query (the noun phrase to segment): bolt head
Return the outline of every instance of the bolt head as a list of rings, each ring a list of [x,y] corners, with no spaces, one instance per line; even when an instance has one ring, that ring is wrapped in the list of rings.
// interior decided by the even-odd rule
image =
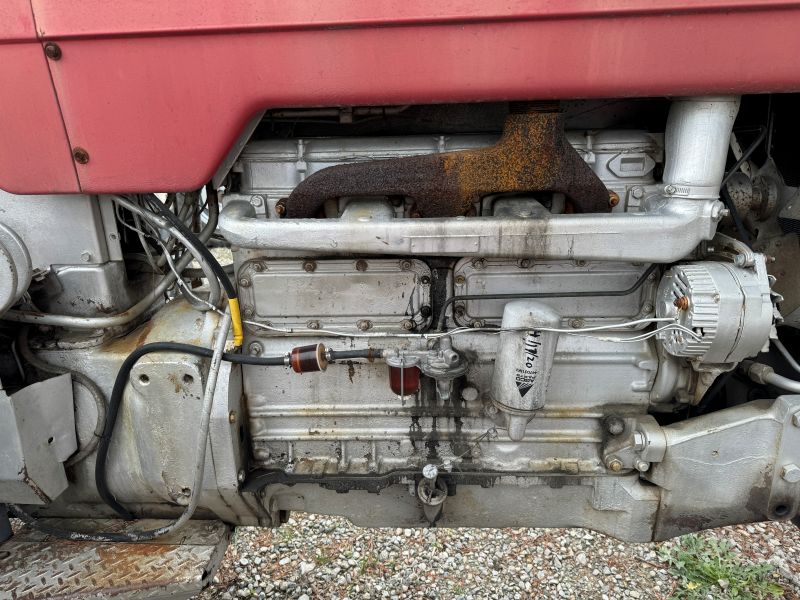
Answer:
[[[368,265],[367,261],[361,259],[357,261],[355,266],[357,271],[362,272],[366,271],[368,269]]]
[[[90,252],[86,251],[85,251],[81,253],[80,257],[81,261],[86,263],[90,262],[92,257]]]
[[[782,466],[781,475],[782,479],[789,483],[796,483],[800,482],[800,467],[793,463]]]
[[[427,479],[431,480],[435,479],[438,475],[438,469],[436,465],[432,464],[426,464],[423,468],[423,476]]]
[[[673,195],[677,191],[675,186],[670,184],[670,185],[665,186],[664,190],[667,195]]]
[[[609,206],[613,208],[614,207],[615,207],[619,204],[620,200],[619,196],[616,192],[610,191],[609,192]]]
[[[623,463],[619,458],[615,457],[610,457],[607,461],[607,467],[613,472],[620,472],[623,467]]]
[[[414,323],[412,320],[408,319],[404,319],[401,324],[402,328],[407,331],[410,331],[414,329]]]
[[[252,356],[260,356],[263,351],[263,347],[261,343],[257,342],[252,342],[248,347],[248,353]]]
[[[62,52],[59,45],[52,42],[48,42],[44,47],[44,51],[46,56],[50,59],[55,61],[60,60],[62,56]]]
[[[800,427],[800,411],[797,412],[792,415],[792,424],[796,427]]]
[[[258,195],[253,195],[250,200],[250,204],[255,207],[259,207],[263,205],[263,197]]]
[[[465,284],[465,278],[463,275],[460,275],[456,276],[454,281],[456,285],[460,286]]]
[[[631,193],[632,197],[636,199],[641,199],[644,195],[644,189],[641,187],[636,187],[632,188]]]
[[[362,331],[366,331],[372,328],[372,322],[369,320],[364,319],[366,320],[360,320],[357,324],[357,328]]]
[[[87,164],[89,161],[89,156],[88,152],[84,149],[79,147],[75,147],[72,152],[72,155],[75,162],[79,164]]]
[[[315,261],[304,261],[303,264],[303,270],[310,273],[315,271],[317,267],[317,265]]]
[[[401,270],[411,270],[413,265],[412,265],[411,261],[407,260],[403,260],[400,262],[400,266]]]
[[[650,467],[650,463],[646,461],[642,460],[638,460],[635,464],[635,468],[640,472],[644,472],[648,471]]]
[[[238,284],[242,287],[246,288],[250,286],[250,281],[248,278],[242,277],[244,278],[240,278]]]
[[[308,329],[319,329],[320,327],[320,322],[317,320],[310,320],[312,321],[308,321],[306,325]]]
[[[230,411],[229,413],[228,420],[229,418],[229,423],[233,424],[235,423],[237,419],[237,415],[235,411]]]
[[[472,266],[477,270],[481,270],[485,268],[486,267],[486,263],[485,259],[474,259],[472,262]]]

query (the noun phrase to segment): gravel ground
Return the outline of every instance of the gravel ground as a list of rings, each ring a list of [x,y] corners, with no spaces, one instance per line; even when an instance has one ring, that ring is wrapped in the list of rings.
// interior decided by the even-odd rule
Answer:
[[[440,598],[444,599],[525,598],[667,598],[677,589],[678,583],[658,556],[658,549],[675,543],[654,544],[623,543],[609,537],[584,529],[380,529],[358,528],[341,518],[295,513],[288,523],[275,530],[246,527],[238,528],[213,585],[200,596],[202,600],[244,598],[288,598],[306,600],[313,598]],[[717,529],[701,534],[731,540],[736,553],[747,562],[776,564],[774,575],[786,592],[785,598],[800,598],[800,530],[789,523],[768,523]]]

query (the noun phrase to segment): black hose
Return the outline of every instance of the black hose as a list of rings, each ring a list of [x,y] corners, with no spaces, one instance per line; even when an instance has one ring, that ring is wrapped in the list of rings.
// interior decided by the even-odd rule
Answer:
[[[129,520],[135,516],[120,504],[109,490],[106,478],[106,469],[109,447],[125,389],[133,366],[144,356],[151,353],[173,352],[190,354],[206,358],[212,357],[214,350],[204,347],[172,342],[154,342],[142,346],[133,351],[123,362],[117,374],[109,402],[104,430],[97,447],[97,453],[95,467],[95,481],[98,492],[104,502],[123,518]],[[283,366],[285,362],[285,357],[259,357],[239,354],[225,353],[222,359],[232,363],[265,366]]]
[[[184,236],[191,241],[194,250],[203,256],[217,277],[224,289],[229,300],[233,300],[237,298],[237,291],[230,278],[224,269],[210,251],[185,224],[180,218],[171,211],[152,194],[148,194],[145,198],[149,205],[163,217],[167,220]],[[217,192],[209,185],[207,189],[207,194],[211,195]]]
[[[185,268],[182,272],[182,276],[189,279],[196,279],[205,278],[206,276],[202,269],[196,268]],[[231,262],[230,264],[222,265],[222,267],[226,274],[233,275],[235,271],[234,266]]]
[[[494,294],[455,295],[448,298],[441,309],[437,327],[437,331],[443,331],[446,323],[446,312],[449,306],[455,302],[460,301],[496,299],[501,300],[553,298],[584,297],[616,297],[629,295],[641,287],[659,265],[653,263],[639,278],[632,286],[624,290],[608,291],[543,292],[528,292],[516,293]]]
[[[366,359],[372,361],[381,356],[382,352],[381,350],[371,349],[362,349],[358,350],[328,350],[331,361],[359,358]]]

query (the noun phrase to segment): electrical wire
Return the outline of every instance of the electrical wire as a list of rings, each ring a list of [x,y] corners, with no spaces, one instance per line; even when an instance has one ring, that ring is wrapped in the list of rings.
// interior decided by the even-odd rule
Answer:
[[[115,315],[99,317],[84,317],[44,313],[31,311],[8,310],[1,318],[5,320],[34,324],[41,324],[71,329],[86,330],[104,329],[123,326],[139,317],[152,307],[174,283],[176,276],[172,273],[167,273],[157,285],[138,302],[125,311]],[[219,213],[219,206],[214,197],[213,201],[209,205],[209,221],[197,237],[201,243],[207,242],[216,229]],[[192,255],[187,252],[176,261],[176,268],[178,273],[192,261]],[[116,197],[114,201],[125,203],[126,207],[130,204],[122,198]],[[133,205],[138,213],[146,212],[137,206]]]
[[[448,308],[454,303],[460,301],[479,300],[488,300],[541,299],[549,298],[596,297],[620,297],[630,295],[640,288],[657,268],[658,264],[651,264],[629,288],[623,290],[601,291],[532,292],[497,294],[483,294],[455,295],[448,297],[441,308],[436,331],[443,331],[446,323]]]
[[[133,366],[144,356],[148,354],[169,352],[174,353],[184,353],[207,358],[213,358],[213,351],[205,347],[172,342],[155,342],[142,345],[131,353],[123,362],[116,377],[109,403],[103,435],[98,446],[95,467],[95,481],[98,492],[104,502],[125,519],[130,519],[134,518],[132,513],[123,507],[116,499],[108,488],[106,477],[106,469],[109,447],[123,397]],[[229,353],[222,353],[222,360],[240,364],[267,366],[285,366],[285,357],[258,357],[246,355]]]
[[[154,195],[150,194],[144,198],[154,210],[171,223],[175,230],[176,238],[178,233],[182,234],[184,244],[193,254],[197,253],[205,259],[218,280],[225,290],[228,300],[229,308],[233,321],[233,342],[235,347],[241,347],[244,338],[243,327],[237,292],[235,287],[225,271],[210,251],[181,220],[165,207]],[[207,194],[216,194],[216,192],[208,185]]]
[[[443,332],[425,333],[361,332],[345,332],[327,329],[289,328],[280,328],[253,321],[243,321],[247,325],[289,335],[328,335],[349,338],[399,338],[434,339],[467,333],[481,333],[498,334],[510,331],[528,331],[533,330],[580,336],[586,333],[627,328],[642,324],[649,324],[661,322],[669,322],[668,326],[641,335],[650,338],[665,330],[678,330],[696,339],[703,338],[688,327],[676,323],[674,317],[651,317],[619,323],[580,328],[522,327],[516,328],[460,327]],[[603,338],[608,341],[618,341],[623,342],[632,338]]]
[[[89,533],[62,530],[50,527],[33,518],[17,505],[9,505],[12,514],[39,530],[73,540],[111,542],[135,542],[151,540],[168,534],[180,528],[190,520],[197,508],[202,491],[205,467],[205,460],[214,394],[228,333],[231,323],[230,313],[226,312],[221,320],[213,350],[206,349],[211,355],[211,362],[204,391],[199,430],[197,437],[196,458],[193,482],[187,506],[177,520],[167,525],[153,529],[141,531],[120,533],[113,532]],[[128,511],[117,504],[126,514],[132,516]],[[98,463],[101,456],[98,451]],[[110,439],[104,435],[103,440]]]
[[[106,402],[104,393],[94,381],[84,374],[74,369],[69,369],[49,363],[36,356],[30,348],[28,339],[30,326],[25,326],[20,329],[17,339],[17,347],[24,360],[33,367],[43,372],[58,375],[67,374],[71,376],[72,381],[82,386],[88,391],[94,402],[96,415],[95,426],[92,436],[87,443],[80,447],[65,463],[67,467],[75,465],[84,460],[94,452],[103,434],[106,416]]]

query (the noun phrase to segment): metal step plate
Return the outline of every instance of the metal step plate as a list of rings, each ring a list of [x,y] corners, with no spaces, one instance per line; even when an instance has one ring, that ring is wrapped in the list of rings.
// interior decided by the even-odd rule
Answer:
[[[13,537],[0,545],[0,600],[14,600],[106,598],[132,599],[189,598],[202,590],[220,563],[230,538],[230,527],[219,521],[192,521],[173,534],[148,542],[124,543],[75,542],[54,538],[24,527]],[[46,519],[47,524],[61,529],[85,531],[118,531],[150,529],[168,523],[160,520],[143,520],[133,523],[109,519]]]

